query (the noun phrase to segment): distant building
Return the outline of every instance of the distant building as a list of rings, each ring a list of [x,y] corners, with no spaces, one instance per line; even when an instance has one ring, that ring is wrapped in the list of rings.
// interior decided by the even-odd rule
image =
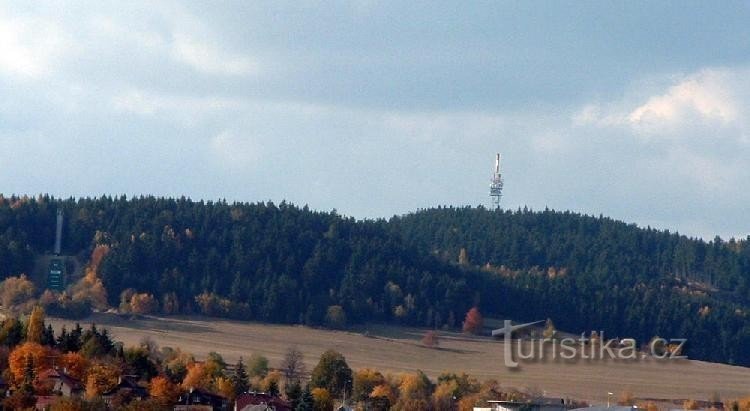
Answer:
[[[291,405],[286,401],[276,396],[261,392],[248,392],[239,395],[235,402],[234,411],[292,411]]]
[[[148,389],[137,384],[134,377],[128,376],[123,376],[118,379],[118,384],[107,392],[102,393],[102,398],[107,405],[111,405],[113,399],[117,397],[127,399],[130,401],[134,400],[139,401],[146,399],[148,396]]]
[[[64,290],[65,286],[64,280],[66,279],[64,274],[65,268],[64,260],[60,258],[52,258],[50,261],[48,273],[48,279],[47,288],[51,290],[62,291]]]
[[[66,397],[74,397],[81,396],[84,392],[84,385],[77,379],[67,374],[64,370],[54,369],[49,369],[39,373],[38,381],[43,385],[47,386],[52,393]]]
[[[227,398],[221,395],[205,390],[198,388],[191,388],[189,392],[181,395],[178,400],[178,404],[174,408],[175,411],[229,411],[229,402]]]
[[[562,398],[541,397],[527,400],[488,400],[489,407],[475,407],[473,411],[569,411],[573,405]]]
[[[594,406],[582,408],[577,408],[570,411],[634,411],[639,409],[634,406],[613,406],[606,407],[608,406]]]

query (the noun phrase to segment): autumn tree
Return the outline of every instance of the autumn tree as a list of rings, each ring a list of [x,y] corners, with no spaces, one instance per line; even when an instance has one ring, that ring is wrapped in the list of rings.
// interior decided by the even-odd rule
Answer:
[[[233,383],[231,379],[223,376],[219,376],[214,379],[214,385],[218,393],[229,399],[233,401],[236,396],[236,388]]]
[[[158,302],[152,294],[144,293],[137,293],[132,295],[129,306],[132,313],[145,315],[148,314],[152,314],[158,311]]]
[[[176,401],[179,394],[179,387],[168,378],[162,375],[159,375],[150,380],[149,387],[149,393],[152,398],[156,400],[158,404],[165,406],[171,406]]]
[[[84,378],[89,365],[89,361],[79,353],[75,352],[68,352],[60,356],[58,360],[60,366],[65,370],[67,374],[77,379],[82,381]]]
[[[428,400],[430,397],[432,389],[432,384],[427,376],[421,371],[415,372],[417,373],[404,374],[401,379],[398,389],[399,389],[399,399]]]
[[[457,398],[456,393],[458,390],[458,386],[457,382],[453,380],[449,380],[438,384],[432,395],[432,402],[434,410],[439,411],[453,411],[454,407],[453,404]]]
[[[341,329],[346,326],[347,318],[344,310],[342,306],[338,305],[333,305],[328,307],[325,319],[326,325],[331,328],[337,329]]]
[[[250,357],[248,361],[248,375],[251,377],[264,377],[268,372],[269,367],[268,360],[265,356],[255,353],[253,353]],[[282,363],[282,369],[285,369],[285,365],[286,364]],[[296,366],[295,368],[295,373],[296,375]]]
[[[84,277],[82,278],[70,288],[72,295],[72,300],[79,302],[87,302],[98,309],[103,310],[108,308],[107,293],[102,281],[97,275],[95,271],[88,268]]]
[[[462,247],[459,252],[458,263],[460,265],[465,266],[469,265],[469,260],[468,255],[466,249]]]
[[[8,277],[0,283],[0,304],[6,308],[12,308],[26,302],[32,298],[34,294],[35,288],[32,282],[25,276],[27,275],[23,274],[17,277]]]
[[[22,342],[24,338],[24,327],[20,320],[15,317],[11,317],[5,319],[2,323],[2,327],[0,327],[0,343],[10,348],[14,347]]]
[[[204,363],[193,362],[187,365],[187,372],[182,382],[182,388],[186,390],[193,388],[209,389],[211,387],[212,379],[211,375],[207,371]]]
[[[351,391],[352,371],[348,365],[343,355],[333,350],[328,350],[321,355],[319,362],[313,370],[311,376],[311,381],[310,383],[312,387],[326,388],[332,394],[337,396],[345,392]]]
[[[26,342],[42,343],[42,339],[44,332],[44,310],[39,306],[35,306],[32,311],[27,322],[26,331]]]
[[[112,389],[117,385],[120,374],[119,369],[113,365],[105,363],[100,363],[90,366],[87,372],[85,388],[86,390],[86,398],[91,399],[98,397],[103,393]]]
[[[278,395],[280,392],[280,387],[282,382],[283,376],[281,372],[275,370],[270,372],[261,380],[260,385],[260,389],[273,395]]]
[[[554,324],[552,320],[548,318],[546,321],[544,329],[542,335],[543,333],[543,338],[548,339],[554,338],[557,332],[557,331]]]
[[[463,332],[468,333],[477,334],[481,332],[483,327],[483,318],[477,307],[472,307],[467,313],[464,320],[463,325]]]
[[[306,368],[304,362],[304,357],[301,351],[296,347],[294,346],[287,349],[283,360],[281,364],[281,369],[287,382],[299,382],[301,378],[306,372]]]
[[[49,348],[33,342],[27,342],[15,348],[11,353],[9,357],[9,368],[13,376],[13,379],[16,384],[21,384],[26,376],[26,369],[30,360],[34,367],[33,371],[37,375],[42,371],[50,367],[50,361],[51,357]]]
[[[422,340],[421,341],[423,345],[430,348],[435,347],[439,345],[439,338],[438,333],[432,330],[428,330],[423,336]]]
[[[385,383],[385,377],[379,372],[375,370],[367,368],[357,370],[354,374],[352,393],[352,398],[356,401],[365,401],[370,395],[375,387]]]
[[[162,298],[162,313],[166,315],[171,315],[176,314],[180,312],[180,305],[179,300],[175,292],[169,292],[164,294]]]
[[[326,388],[314,388],[311,392],[314,402],[314,411],[333,411],[333,399],[331,398],[331,394]]]
[[[223,375],[225,368],[226,370],[227,365],[223,358],[219,353],[213,351],[208,353],[206,360],[204,363],[206,372],[212,377],[217,377]]]
[[[372,392],[370,393],[370,397],[372,401],[380,405],[379,409],[389,410],[391,405],[396,403],[397,399],[397,394],[391,386],[391,385],[387,383],[383,383],[373,388]]]

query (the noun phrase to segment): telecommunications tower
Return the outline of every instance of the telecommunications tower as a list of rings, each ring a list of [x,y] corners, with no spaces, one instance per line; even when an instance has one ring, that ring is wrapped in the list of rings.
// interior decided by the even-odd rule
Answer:
[[[493,175],[490,186],[490,194],[493,209],[500,209],[500,202],[502,195],[503,184],[503,180],[501,172],[501,157],[500,152],[496,154],[495,166]]]

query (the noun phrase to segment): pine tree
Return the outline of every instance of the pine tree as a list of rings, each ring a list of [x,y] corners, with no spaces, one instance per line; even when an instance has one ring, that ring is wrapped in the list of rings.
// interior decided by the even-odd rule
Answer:
[[[241,356],[236,366],[234,375],[232,377],[232,382],[234,386],[236,396],[241,394],[248,391],[249,387],[249,377]]]
[[[309,384],[308,384],[302,394],[301,399],[295,410],[296,411],[313,411],[314,407],[314,399],[311,392]]]
[[[286,387],[286,397],[288,402],[289,402],[292,409],[296,409],[301,402],[302,396],[302,388],[299,382],[295,381]]]
[[[271,381],[268,388],[268,394],[275,397],[278,397],[280,393],[279,387],[276,381]]]
[[[55,338],[54,331],[51,324],[48,324],[43,333],[42,336],[41,344],[47,346],[54,347],[56,342]]]

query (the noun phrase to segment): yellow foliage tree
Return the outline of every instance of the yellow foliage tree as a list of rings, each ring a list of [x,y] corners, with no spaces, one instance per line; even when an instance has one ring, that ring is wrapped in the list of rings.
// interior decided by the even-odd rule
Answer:
[[[370,394],[370,398],[387,398],[390,404],[396,403],[397,396],[395,392],[389,384],[385,383],[379,385],[374,388]]]
[[[30,315],[27,323],[26,332],[26,342],[41,343],[42,337],[44,330],[44,310],[39,306],[35,306],[32,311]]]
[[[119,369],[111,365],[103,363],[95,364],[89,367],[86,378],[86,397],[92,399],[113,388],[117,385],[120,374]]]
[[[429,381],[422,373],[415,374],[403,374],[399,386],[399,397],[402,399],[412,399],[425,400],[429,398]]]
[[[152,294],[142,293],[133,294],[130,300],[130,309],[132,313],[139,314],[150,314],[154,313],[158,311],[158,303]]]
[[[385,377],[379,372],[375,370],[366,368],[355,371],[353,378],[353,383],[352,396],[355,401],[362,401],[369,397],[375,387],[385,383]]]
[[[314,401],[314,411],[333,411],[333,400],[330,393],[326,388],[319,388],[315,388],[311,391]]]
[[[35,289],[33,283],[23,274],[18,277],[8,277],[0,283],[0,303],[6,308],[13,308],[13,307],[24,303],[33,297]]]
[[[272,384],[276,384],[279,389],[281,386],[281,382],[283,378],[283,374],[279,371],[271,371],[260,381],[260,387],[262,391],[268,391]]]
[[[235,387],[233,383],[230,379],[223,376],[220,376],[215,378],[214,384],[218,393],[231,400],[234,400],[235,394]]]
[[[433,408],[437,411],[453,411],[454,396],[459,389],[458,383],[454,380],[448,380],[450,381],[445,381],[438,385],[433,393],[432,398]]]
[[[182,385],[183,389],[189,390],[191,388],[196,388],[209,389],[211,386],[211,376],[207,371],[204,363],[193,362],[187,365],[187,372],[183,380]]]

